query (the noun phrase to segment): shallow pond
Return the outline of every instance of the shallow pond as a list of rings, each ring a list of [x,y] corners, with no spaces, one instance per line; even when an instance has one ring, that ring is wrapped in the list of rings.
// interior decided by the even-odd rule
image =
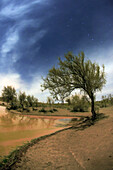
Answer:
[[[29,116],[24,116],[7,112],[5,108],[5,107],[0,106],[0,157],[1,157],[8,154],[18,146],[19,146],[28,141],[29,141],[34,138],[48,134],[49,134],[58,130],[62,129],[68,124],[71,119],[72,118],[49,117],[43,118],[45,117]]]

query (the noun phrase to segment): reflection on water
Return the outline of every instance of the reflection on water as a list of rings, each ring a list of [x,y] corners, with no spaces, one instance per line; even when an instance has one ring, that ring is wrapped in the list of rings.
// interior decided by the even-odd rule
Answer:
[[[2,156],[9,153],[9,152],[17,146],[22,144],[27,141],[29,141],[34,138],[47,134],[51,133],[58,129],[60,129],[70,121],[70,119],[64,119],[46,118],[32,118],[28,116],[23,116],[15,114],[8,113],[5,109],[5,107],[0,106],[0,156]],[[60,127],[60,128],[57,127],[61,126]]]

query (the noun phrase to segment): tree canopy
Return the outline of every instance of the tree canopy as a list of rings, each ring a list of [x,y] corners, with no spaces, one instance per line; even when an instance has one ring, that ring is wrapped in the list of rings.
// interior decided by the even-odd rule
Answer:
[[[43,77],[44,82],[42,86],[43,88],[43,90],[49,89],[50,93],[54,96],[54,98],[58,99],[58,97],[62,92],[65,96],[65,97],[69,96],[72,91],[76,89],[79,89],[85,91],[86,94],[90,97],[91,101],[91,109],[93,118],[97,117],[96,116],[94,105],[95,93],[100,90],[101,90],[106,81],[105,77],[104,64],[101,69],[100,67],[97,63],[93,63],[89,60],[85,60],[85,56],[84,52],[79,53],[78,56],[75,56],[70,52],[65,55],[65,60],[62,61],[60,57],[59,60],[58,66],[56,69],[55,66],[51,69],[50,69],[46,78],[44,79]]]
[[[4,89],[2,91],[2,97],[3,101],[7,102],[8,103],[9,103],[15,100],[17,96],[15,88],[11,86],[6,86],[8,87],[4,87]]]

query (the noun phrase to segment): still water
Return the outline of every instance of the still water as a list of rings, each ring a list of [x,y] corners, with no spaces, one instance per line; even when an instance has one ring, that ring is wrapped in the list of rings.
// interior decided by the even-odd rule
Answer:
[[[0,106],[0,157],[1,157],[8,154],[18,146],[19,146],[26,142],[31,140],[31,139],[51,133],[64,128],[71,119],[67,118],[63,119],[64,118],[52,117],[47,118],[49,117],[43,118],[34,116],[24,116],[7,112],[5,108],[6,107]]]

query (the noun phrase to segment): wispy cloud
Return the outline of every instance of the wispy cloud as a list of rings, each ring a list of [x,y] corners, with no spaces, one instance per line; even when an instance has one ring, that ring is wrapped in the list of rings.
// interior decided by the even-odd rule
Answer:
[[[4,38],[0,48],[1,49],[0,54],[1,54],[0,61],[2,65],[2,69],[4,69],[6,66],[7,60],[8,62],[7,68],[10,67],[12,67],[12,64],[16,62],[16,61],[22,57],[21,52],[22,51],[24,47],[28,49],[27,51],[30,51],[31,46],[34,44],[39,42],[39,40],[41,40],[47,32],[47,30],[43,29],[39,29],[40,26],[42,21],[40,20],[36,23],[31,19],[27,19],[27,20],[23,18],[23,20],[18,22],[14,25],[4,34]],[[28,35],[24,35],[24,39],[23,40],[23,36],[20,36],[20,32],[23,32],[23,30],[27,30],[29,27],[30,24],[32,29],[38,30],[34,33],[29,33],[28,31]],[[40,49],[40,44],[37,44],[37,46],[35,50],[34,48],[34,53],[36,50],[37,54]],[[26,51],[23,52],[26,53]]]
[[[33,5],[43,3],[47,0],[42,0],[26,1],[22,1],[20,4],[15,1],[8,1],[4,0],[4,6],[1,11],[0,14],[3,18],[4,15],[4,17],[13,18],[19,18],[23,16],[23,15],[27,13],[31,10]]]
[[[30,63],[31,58],[34,58],[38,55],[41,45],[39,42],[45,35],[47,33],[47,29],[46,28],[42,28],[42,24],[45,20],[45,16],[43,19],[43,14],[40,18],[33,10],[34,8],[36,11],[36,4],[40,14],[40,7],[41,9],[41,13],[42,13],[42,9],[43,3],[45,6],[44,2],[48,3],[48,0],[35,0],[31,1],[27,0],[20,1],[12,0],[13,1],[7,0],[2,0],[2,4],[0,14],[0,18],[3,23],[3,27],[0,23],[0,28],[3,32],[1,41],[0,46],[0,65],[1,63],[0,71],[8,72],[9,70],[13,69],[17,70],[16,64],[24,65],[23,58],[28,58],[28,63]],[[26,15],[24,14],[28,14],[30,17]],[[21,69],[20,71],[21,73],[22,75]],[[31,57],[30,59],[29,54]],[[20,69],[21,65],[19,68]]]
[[[7,56],[7,52],[8,53],[12,50],[13,50],[15,46],[19,39],[18,32],[18,31],[14,29],[16,28],[11,28],[6,34],[4,42],[2,45],[1,50],[1,56],[3,59]]]
[[[41,101],[46,100],[47,92],[42,93],[40,90],[40,85],[42,81],[39,74],[46,74],[48,70],[52,65],[56,64],[57,56],[62,56],[67,51],[75,49],[75,55],[77,51],[85,49],[84,51],[91,61],[97,62],[100,65],[104,64],[107,78],[107,83],[105,87],[102,92],[104,94],[111,92],[113,93],[112,89],[113,83],[113,76],[112,72],[113,62],[113,47],[112,49],[113,43],[111,34],[112,28],[112,12],[109,16],[110,19],[108,23],[108,15],[106,19],[106,14],[110,12],[108,9],[104,12],[104,6],[102,7],[101,12],[97,10],[97,6],[94,6],[94,10],[92,11],[92,3],[88,3],[87,8],[84,8],[81,2],[78,0],[75,5],[80,6],[79,13],[79,18],[78,16],[78,12],[79,11],[75,10],[74,1],[69,2],[64,0],[65,5],[63,6],[61,1],[49,0],[31,0],[33,1],[25,0],[20,1],[16,0],[1,0],[0,3],[0,22],[0,33],[1,37],[0,44],[0,71],[2,86],[8,84],[14,86],[19,90],[23,90],[29,93],[37,96]],[[93,16],[97,15],[97,19],[100,14],[100,19],[92,20]],[[82,23],[84,18],[84,27],[81,27],[80,21]],[[94,22],[97,27],[93,27],[92,22]],[[91,33],[92,35],[93,41],[90,41]],[[103,0],[105,4],[106,4],[106,0]],[[83,8],[85,13],[83,15]],[[99,21],[100,26],[97,25]],[[100,0],[98,4],[101,4]],[[66,27],[67,24],[70,27]],[[35,75],[33,79],[32,75]],[[109,23],[111,25],[109,28]],[[94,1],[93,5],[95,5]],[[97,23],[93,20],[97,21]],[[89,36],[85,37],[90,34]]]
[[[10,18],[14,17],[15,18],[20,17],[24,14],[28,12],[28,5],[15,6],[13,3],[9,5],[4,7],[1,11],[0,13],[2,17],[3,16]]]

